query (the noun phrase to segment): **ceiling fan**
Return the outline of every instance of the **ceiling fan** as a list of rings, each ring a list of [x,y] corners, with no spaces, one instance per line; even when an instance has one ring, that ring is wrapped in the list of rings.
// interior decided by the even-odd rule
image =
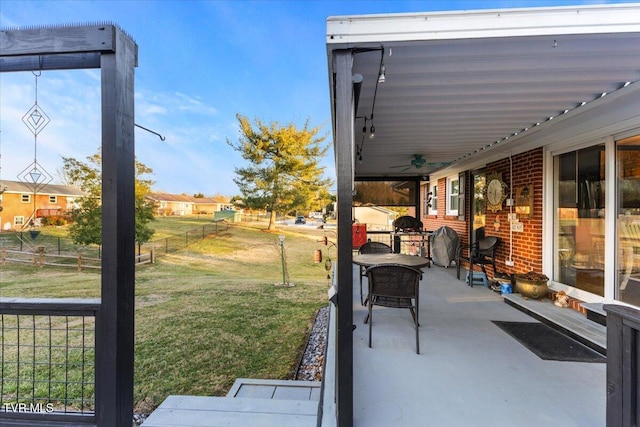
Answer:
[[[437,169],[448,166],[451,163],[445,162],[428,162],[424,159],[422,155],[415,154],[413,159],[411,160],[410,164],[391,166],[391,168],[404,168],[398,172],[403,172],[413,168],[417,169],[421,169],[423,166],[427,165],[430,170]]]

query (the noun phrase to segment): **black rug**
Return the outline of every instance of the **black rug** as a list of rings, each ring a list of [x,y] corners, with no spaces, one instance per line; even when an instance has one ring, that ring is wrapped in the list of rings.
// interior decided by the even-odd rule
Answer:
[[[568,361],[578,362],[601,363],[606,362],[606,357],[579,342],[565,335],[542,323],[520,322],[491,321],[543,360]]]

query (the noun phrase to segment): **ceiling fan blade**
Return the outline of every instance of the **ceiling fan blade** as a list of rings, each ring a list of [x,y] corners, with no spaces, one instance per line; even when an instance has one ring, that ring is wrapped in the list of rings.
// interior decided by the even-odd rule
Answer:
[[[404,164],[406,165],[398,165],[388,167],[390,168],[402,168],[400,167],[408,168],[412,167],[412,165],[408,165]]]

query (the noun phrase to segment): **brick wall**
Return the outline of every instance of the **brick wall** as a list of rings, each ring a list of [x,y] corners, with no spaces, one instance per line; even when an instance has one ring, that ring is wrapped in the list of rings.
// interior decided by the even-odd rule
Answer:
[[[501,211],[493,212],[487,210],[485,236],[498,236],[501,242],[497,252],[497,261],[496,265],[499,271],[509,273],[519,273],[534,270],[538,272],[542,271],[542,197],[543,175],[543,149],[539,148],[528,152],[512,156],[512,166],[508,157],[486,165],[486,174],[494,172],[502,173],[502,179],[507,185],[507,195],[512,191],[515,199],[515,188],[525,185],[531,185],[533,189],[533,212],[531,218],[519,216],[519,220],[523,225],[523,232],[512,232],[512,259],[514,263],[514,267],[505,266],[505,260],[509,258],[510,246],[510,227],[508,219],[509,207],[504,203]],[[457,232],[462,243],[467,244],[469,240],[468,223],[471,219],[470,210],[472,193],[470,181],[467,176],[466,183],[465,220],[459,220],[457,216],[446,216],[446,179],[439,179],[438,184],[438,215],[424,215],[421,219],[426,230],[434,230],[444,225],[451,227]],[[494,222],[499,216],[500,226],[499,230],[494,230]],[[425,195],[423,190],[420,195]]]
[[[540,148],[512,157],[512,163],[513,177],[511,177],[509,157],[487,165],[487,172],[496,171],[502,173],[502,177],[507,186],[507,195],[513,190],[513,198],[516,194],[514,190],[518,187],[531,184],[533,188],[533,212],[531,218],[518,215],[523,227],[523,232],[512,232],[512,258],[515,267],[507,267],[504,262],[509,257],[510,245],[510,227],[508,219],[509,208],[504,203],[502,211],[486,213],[486,235],[498,236],[502,241],[498,251],[499,270],[516,273],[527,272],[533,270],[541,273],[542,267],[542,197],[543,175],[543,150]],[[493,225],[497,216],[499,216],[501,225],[499,231],[495,231]]]
[[[458,219],[458,216],[446,216],[446,178],[438,180],[438,204],[437,215],[426,215],[423,211],[421,220],[423,223],[424,230],[433,231],[442,226],[448,226],[456,231],[462,242],[467,243],[468,241],[468,226],[466,221]],[[467,200],[465,204],[466,213],[464,218],[469,218],[469,204]],[[464,194],[468,194],[469,182],[466,183],[467,190]],[[421,197],[424,197],[424,191],[420,191]]]

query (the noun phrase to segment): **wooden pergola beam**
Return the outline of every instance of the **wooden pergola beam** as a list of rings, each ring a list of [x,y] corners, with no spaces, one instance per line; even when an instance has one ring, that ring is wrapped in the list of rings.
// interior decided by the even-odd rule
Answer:
[[[66,54],[44,55],[21,56],[5,57],[0,58],[0,72],[15,72],[27,70],[41,70],[45,71],[52,70],[89,69],[100,68],[100,53],[83,53],[81,54]]]
[[[22,29],[9,29],[0,31],[0,45],[3,57],[14,56],[60,54],[65,53],[116,52],[116,34],[122,31],[112,24],[103,25],[41,27]]]

